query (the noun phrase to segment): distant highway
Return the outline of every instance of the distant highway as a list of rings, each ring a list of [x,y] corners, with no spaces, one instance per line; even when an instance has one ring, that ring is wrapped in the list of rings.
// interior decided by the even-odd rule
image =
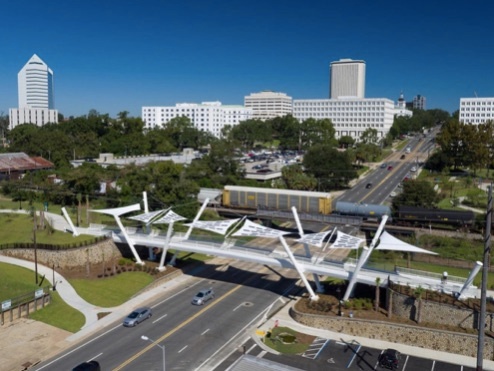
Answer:
[[[395,191],[401,182],[407,177],[412,180],[418,172],[420,167],[427,159],[430,155],[435,145],[431,140],[434,134],[430,134],[424,138],[417,136],[411,139],[408,144],[403,150],[395,152],[384,161],[385,166],[380,166],[353,187],[345,192],[338,200],[348,202],[374,204],[381,204],[388,200],[391,193]],[[406,147],[410,148],[410,153],[406,152]],[[405,158],[401,158],[404,154]]]

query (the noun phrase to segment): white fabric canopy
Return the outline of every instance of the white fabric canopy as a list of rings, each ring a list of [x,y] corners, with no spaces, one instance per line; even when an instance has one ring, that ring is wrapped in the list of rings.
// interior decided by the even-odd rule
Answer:
[[[192,226],[195,228],[207,230],[216,233],[220,234],[225,235],[228,229],[235,223],[240,219],[232,219],[230,220],[208,221],[197,221],[194,223],[185,224],[188,226]]]
[[[182,221],[188,219],[184,217],[177,214],[171,210],[169,210],[166,214],[152,223],[153,224],[169,224],[173,222]]]
[[[273,238],[277,238],[282,235],[288,234],[291,232],[285,232],[278,230],[262,226],[247,219],[242,227],[236,232],[231,236],[245,236],[256,237]]]
[[[330,249],[342,248],[343,249],[358,249],[361,243],[365,242],[365,240],[357,237],[346,234],[338,230],[337,233],[337,237],[335,241],[330,247]]]
[[[388,232],[384,231],[380,237],[380,242],[376,249],[377,250],[384,250],[401,251],[419,253],[423,253],[437,255],[437,253],[411,245],[396,238],[389,234]]]
[[[332,232],[332,230],[328,230],[330,231],[316,233],[306,234],[301,238],[296,240],[296,241],[301,243],[305,243],[316,246],[320,248],[323,246],[323,241],[326,237],[326,236]]]
[[[161,213],[165,211],[165,210],[161,209],[163,210],[152,211],[154,212],[145,213],[130,217],[127,218],[130,219],[142,222],[146,224],[147,224],[154,218]]]

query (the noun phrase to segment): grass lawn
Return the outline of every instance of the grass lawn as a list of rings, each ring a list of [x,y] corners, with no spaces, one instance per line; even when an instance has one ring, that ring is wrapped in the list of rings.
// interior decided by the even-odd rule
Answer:
[[[34,271],[21,267],[0,262],[0,302],[5,300],[14,298],[32,292],[39,288],[36,284]],[[40,277],[39,282],[41,281],[41,276],[37,275]]]
[[[33,243],[33,230],[34,222],[32,216],[25,214],[14,214],[0,213],[0,238],[1,244],[16,243]],[[36,231],[36,239],[37,243],[52,244],[72,244],[84,241],[93,240],[95,236],[82,235],[75,237],[71,234],[58,231],[54,231],[48,228]]]
[[[274,327],[264,338],[264,343],[271,348],[283,354],[300,354],[304,353],[315,338],[314,336],[300,333],[288,327]]]
[[[152,276],[144,272],[125,272],[111,277],[94,279],[73,279],[69,280],[70,284],[74,287],[78,294],[89,303],[102,307],[112,307],[120,305],[128,301],[131,297],[151,283],[154,280]]]
[[[85,319],[84,315],[67,304],[60,298],[59,294],[56,291],[52,293],[52,303],[42,309],[30,314],[30,318],[34,319],[73,333],[79,331],[85,323]]]

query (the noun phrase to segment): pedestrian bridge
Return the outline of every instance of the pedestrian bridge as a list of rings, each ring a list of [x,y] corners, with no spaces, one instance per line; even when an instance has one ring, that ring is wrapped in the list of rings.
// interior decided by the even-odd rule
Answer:
[[[163,210],[130,217],[130,219],[141,221],[146,225],[142,228],[125,228],[121,222],[120,215],[140,210],[139,204],[121,208],[91,211],[114,216],[119,228],[111,229],[101,225],[93,225],[89,228],[76,228],[65,211],[64,215],[71,226],[73,234],[107,235],[118,243],[128,244],[138,263],[144,264],[135,250],[134,245],[148,246],[151,256],[153,247],[162,250],[160,268],[165,270],[164,259],[168,250],[191,252],[231,259],[236,259],[274,267],[294,269],[298,272],[312,299],[317,299],[317,295],[313,290],[307,279],[306,275],[310,273],[318,291],[322,290],[319,280],[320,275],[350,281],[343,300],[348,300],[356,282],[372,285],[378,283],[384,287],[390,282],[415,288],[420,287],[429,290],[444,292],[461,298],[480,297],[480,290],[471,283],[483,264],[476,261],[468,278],[462,278],[404,268],[396,268],[392,271],[372,269],[365,263],[380,239],[377,249],[406,251],[410,253],[431,253],[425,250],[407,244],[391,236],[384,231],[387,218],[384,218],[370,246],[364,248],[359,259],[347,259],[343,261],[331,261],[327,253],[336,248],[358,248],[365,240],[342,233],[334,228],[325,232],[304,235],[303,230],[294,207],[293,214],[301,237],[295,240],[284,236],[289,232],[263,227],[246,219],[243,227],[221,239],[208,239],[190,234],[193,228],[205,229],[225,235],[228,229],[234,229],[232,225],[240,225],[244,220],[207,222],[198,220],[207,203],[207,199],[193,222],[188,224],[189,230],[185,233],[173,232],[174,222],[185,220],[170,210]],[[280,248],[267,249],[260,246],[252,246],[256,241],[251,239],[248,247],[243,236],[278,239]],[[168,224],[168,232],[157,232],[147,228],[151,224]],[[304,244],[303,255],[292,253],[294,244]],[[328,249],[329,239],[336,233],[336,240]],[[315,252],[307,246],[316,246]]]

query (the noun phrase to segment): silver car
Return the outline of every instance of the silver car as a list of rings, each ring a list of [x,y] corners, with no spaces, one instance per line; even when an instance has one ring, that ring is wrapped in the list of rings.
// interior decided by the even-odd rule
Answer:
[[[192,304],[197,305],[203,305],[209,300],[214,298],[214,292],[212,288],[207,288],[209,289],[204,289],[198,292],[192,301]]]
[[[151,308],[147,307],[143,307],[135,310],[128,315],[123,321],[123,326],[129,327],[133,327],[135,326],[146,319],[150,318],[152,316],[152,312]]]

